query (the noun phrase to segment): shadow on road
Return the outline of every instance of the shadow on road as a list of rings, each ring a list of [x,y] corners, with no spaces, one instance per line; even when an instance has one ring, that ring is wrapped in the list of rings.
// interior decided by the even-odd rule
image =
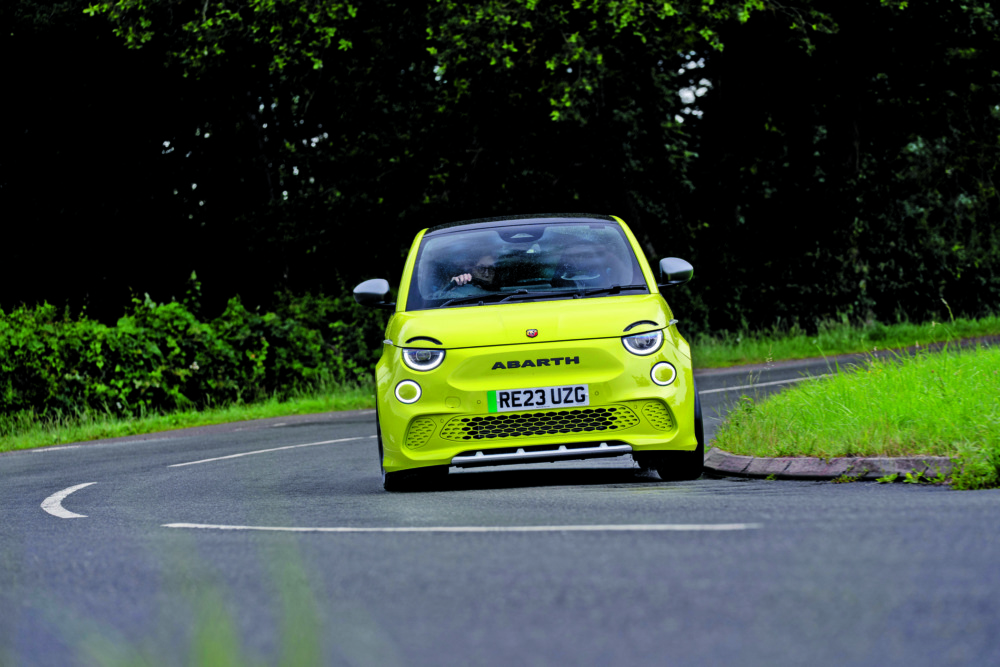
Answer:
[[[654,472],[646,472],[638,468],[605,468],[507,469],[503,468],[453,471],[446,476],[426,482],[418,487],[402,491],[408,493],[448,491],[504,489],[555,486],[574,486],[624,484],[664,484]]]

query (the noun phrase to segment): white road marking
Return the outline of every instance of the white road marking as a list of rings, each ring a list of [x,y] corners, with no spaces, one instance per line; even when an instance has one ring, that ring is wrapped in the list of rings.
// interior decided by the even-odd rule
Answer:
[[[798,378],[743,385],[698,391],[699,395],[749,389],[760,387],[777,385],[789,383],[793,383],[817,379],[830,376],[833,374],[822,374],[824,375],[802,377]]]
[[[44,511],[54,516],[67,519],[72,518],[86,518],[86,515],[71,512],[63,508],[61,504],[64,499],[73,492],[96,483],[92,482],[90,483],[85,483],[70,487],[48,497],[42,502],[41,507]]]
[[[574,525],[552,526],[463,526],[413,527],[287,527],[226,525],[183,523],[163,524],[164,528],[184,528],[229,531],[261,531],[307,533],[504,533],[555,532],[657,532],[680,531],[736,531],[762,528],[762,524],[752,523],[714,524],[642,524],[620,525]]]
[[[204,463],[243,457],[247,456],[291,449],[344,442],[368,438],[376,438],[375,434],[370,436],[362,436],[309,443],[259,450],[212,458],[170,465],[166,467],[180,467]]]

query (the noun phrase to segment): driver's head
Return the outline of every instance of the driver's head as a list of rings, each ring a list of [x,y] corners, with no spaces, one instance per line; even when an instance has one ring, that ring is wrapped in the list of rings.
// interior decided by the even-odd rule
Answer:
[[[496,286],[496,260],[494,256],[490,254],[486,254],[479,257],[475,264],[470,271],[473,282],[487,288],[492,288]]]

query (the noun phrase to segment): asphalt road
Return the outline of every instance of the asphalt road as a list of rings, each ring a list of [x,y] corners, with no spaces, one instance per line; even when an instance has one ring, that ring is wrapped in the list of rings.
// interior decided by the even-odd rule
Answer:
[[[145,664],[190,664],[215,648],[242,653],[239,662],[291,663],[296,655],[323,664],[390,665],[598,664],[883,665],[1000,664],[1000,491],[956,492],[940,487],[721,479],[666,484],[637,470],[629,458],[457,471],[439,488],[419,493],[385,494],[378,481],[372,412],[361,412],[217,427],[0,455],[0,665]],[[698,375],[709,436],[749,377],[746,369]],[[754,371],[760,392],[781,390],[805,375],[827,373],[825,364],[792,363]]]

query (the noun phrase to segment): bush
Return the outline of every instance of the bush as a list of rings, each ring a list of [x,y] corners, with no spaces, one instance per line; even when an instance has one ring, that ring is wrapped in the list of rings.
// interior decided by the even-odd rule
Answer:
[[[192,275],[192,289],[184,302],[156,303],[148,296],[132,299],[131,309],[112,327],[46,304],[0,313],[0,411],[8,416],[29,413],[35,415],[96,410],[125,414],[253,400],[265,396],[276,396],[331,383],[352,383],[366,378],[375,362],[375,344],[385,326],[382,312],[360,308],[350,297],[279,294],[277,313],[248,310],[237,296],[231,299],[222,314],[209,322],[199,318],[198,296],[199,286]]]

